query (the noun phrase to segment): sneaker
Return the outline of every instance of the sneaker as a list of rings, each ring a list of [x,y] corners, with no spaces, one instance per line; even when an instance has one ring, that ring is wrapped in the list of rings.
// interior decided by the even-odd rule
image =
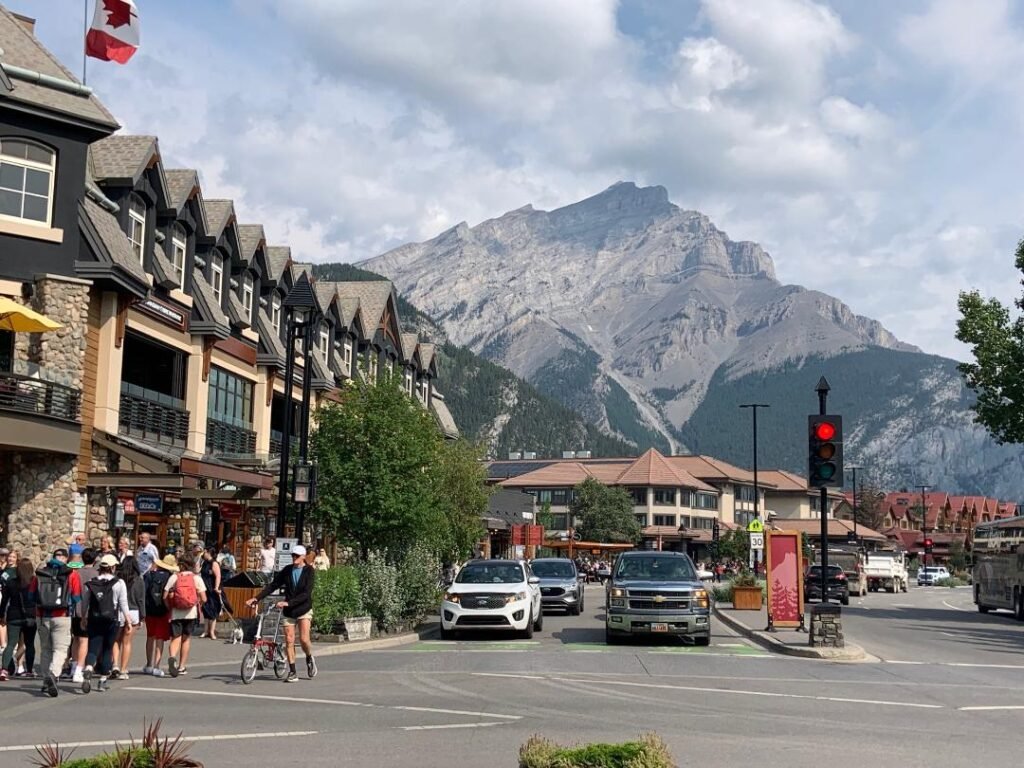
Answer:
[[[79,670],[74,673],[70,681],[74,684],[82,684],[84,679],[84,674],[82,670]]]
[[[153,668],[151,673],[153,677],[162,678],[166,676],[163,670],[158,668]]]
[[[310,679],[315,678],[318,672],[318,669],[315,660],[312,656],[307,656],[306,659],[307,674]]]
[[[115,680],[119,679],[120,674],[120,670],[115,667],[110,671],[109,679]]]
[[[187,668],[183,667],[179,668],[178,673],[180,676],[184,676],[188,675],[189,672]]]
[[[91,690],[91,683],[93,675],[93,668],[87,666],[83,673],[81,673],[82,680],[81,681],[81,689],[83,694],[88,694]]]
[[[57,686],[57,682],[52,675],[47,675],[43,684],[43,692],[47,695],[53,698],[57,697],[59,692]]]
[[[16,673],[16,677],[21,677],[26,675],[26,671],[24,667],[25,666],[18,666]]]
[[[294,683],[298,682],[298,676],[296,672],[292,671],[287,676],[284,681],[286,683]]]
[[[115,678],[114,678],[112,674],[111,679],[115,679],[125,681],[129,680],[129,675],[128,671],[123,671]]]
[[[108,689],[108,678],[104,676],[100,678],[98,682],[97,689],[100,692],[106,692]]]
[[[168,666],[170,676],[175,678],[179,676],[178,660],[172,657],[169,659]]]
[[[142,673],[145,675],[152,675],[154,671],[153,667],[148,665],[143,668]]]

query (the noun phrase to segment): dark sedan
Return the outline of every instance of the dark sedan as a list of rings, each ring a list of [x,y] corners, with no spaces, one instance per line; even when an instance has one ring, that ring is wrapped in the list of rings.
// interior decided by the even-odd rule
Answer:
[[[845,573],[842,567],[837,565],[830,565],[828,569],[827,580],[828,597],[830,601],[836,601],[844,605],[849,605],[849,584]],[[809,567],[805,575],[804,590],[805,600],[822,600],[821,581],[821,565],[817,564]]]

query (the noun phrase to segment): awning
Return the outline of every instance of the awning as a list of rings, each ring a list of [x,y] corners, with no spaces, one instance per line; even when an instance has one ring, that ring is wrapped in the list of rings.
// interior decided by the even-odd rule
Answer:
[[[60,329],[62,325],[41,314],[34,311],[22,305],[7,297],[0,297],[0,330],[30,333],[39,333],[53,331]]]

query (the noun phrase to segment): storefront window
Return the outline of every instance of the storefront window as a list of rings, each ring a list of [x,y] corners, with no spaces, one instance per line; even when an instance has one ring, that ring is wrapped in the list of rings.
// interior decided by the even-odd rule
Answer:
[[[209,378],[209,396],[208,415],[211,419],[242,428],[251,429],[252,419],[253,384],[237,376],[217,367],[211,367]]]

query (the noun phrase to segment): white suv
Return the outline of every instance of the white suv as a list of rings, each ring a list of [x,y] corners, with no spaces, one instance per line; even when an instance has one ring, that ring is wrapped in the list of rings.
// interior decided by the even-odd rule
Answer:
[[[542,630],[543,617],[539,578],[535,577],[526,563],[512,560],[474,560],[463,567],[444,595],[440,611],[442,639],[452,639],[458,630],[516,630],[526,638],[532,638],[533,632]]]
[[[950,574],[946,568],[942,566],[929,566],[921,568],[918,574],[917,579],[918,586],[934,586],[936,582],[942,579],[949,578]]]

